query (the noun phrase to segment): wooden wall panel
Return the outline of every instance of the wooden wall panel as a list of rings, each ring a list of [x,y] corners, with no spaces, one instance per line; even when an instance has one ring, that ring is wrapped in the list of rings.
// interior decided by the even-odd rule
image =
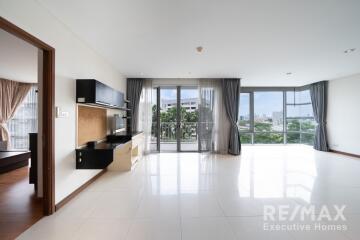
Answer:
[[[85,144],[90,141],[94,141],[101,140],[105,138],[107,133],[107,114],[106,109],[101,108],[78,105],[77,129],[77,145],[80,146]]]

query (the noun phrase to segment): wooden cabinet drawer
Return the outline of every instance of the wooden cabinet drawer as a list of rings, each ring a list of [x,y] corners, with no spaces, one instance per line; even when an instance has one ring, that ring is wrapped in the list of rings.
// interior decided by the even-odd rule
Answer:
[[[132,144],[133,148],[139,145],[143,144],[144,140],[144,135],[145,134],[141,133],[137,135],[132,137]]]
[[[132,147],[132,142],[130,141],[125,144],[115,149],[114,148],[113,157],[113,162],[108,166],[108,170],[119,171],[127,171],[131,170],[132,163],[131,159]]]

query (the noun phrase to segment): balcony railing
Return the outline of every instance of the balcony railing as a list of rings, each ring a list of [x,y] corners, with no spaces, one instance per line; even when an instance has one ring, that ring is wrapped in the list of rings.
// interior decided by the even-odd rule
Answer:
[[[182,142],[197,142],[198,140],[198,133],[197,135],[198,129],[198,123],[196,122],[182,122],[180,125],[180,138]],[[177,139],[176,131],[177,123],[175,122],[161,122],[160,125],[160,142],[164,142],[171,143],[171,142],[176,143]],[[156,123],[153,123],[152,136],[154,137],[152,138],[153,142],[156,142]]]

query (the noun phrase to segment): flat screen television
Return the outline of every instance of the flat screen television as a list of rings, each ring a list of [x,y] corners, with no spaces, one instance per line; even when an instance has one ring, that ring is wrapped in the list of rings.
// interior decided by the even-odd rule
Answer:
[[[117,131],[125,130],[126,125],[125,120],[123,117],[118,114],[114,114],[113,117],[113,128],[112,128],[114,133],[119,132]]]

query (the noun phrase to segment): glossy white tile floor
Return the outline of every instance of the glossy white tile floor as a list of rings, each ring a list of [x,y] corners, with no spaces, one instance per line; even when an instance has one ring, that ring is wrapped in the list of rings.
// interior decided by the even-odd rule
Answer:
[[[360,160],[330,153],[315,152],[311,147],[298,145],[286,146],[243,146],[242,155],[238,157],[229,156],[191,153],[165,153],[148,155],[139,163],[134,171],[123,173],[109,171],[54,215],[43,219],[21,235],[18,239],[126,239],[131,240],[144,239],[165,240],[180,239],[213,240],[240,239],[284,239],[288,240],[295,239],[360,239]],[[346,204],[347,231],[276,231],[271,232],[263,230],[263,205],[277,206],[287,204],[292,208],[298,205]]]

